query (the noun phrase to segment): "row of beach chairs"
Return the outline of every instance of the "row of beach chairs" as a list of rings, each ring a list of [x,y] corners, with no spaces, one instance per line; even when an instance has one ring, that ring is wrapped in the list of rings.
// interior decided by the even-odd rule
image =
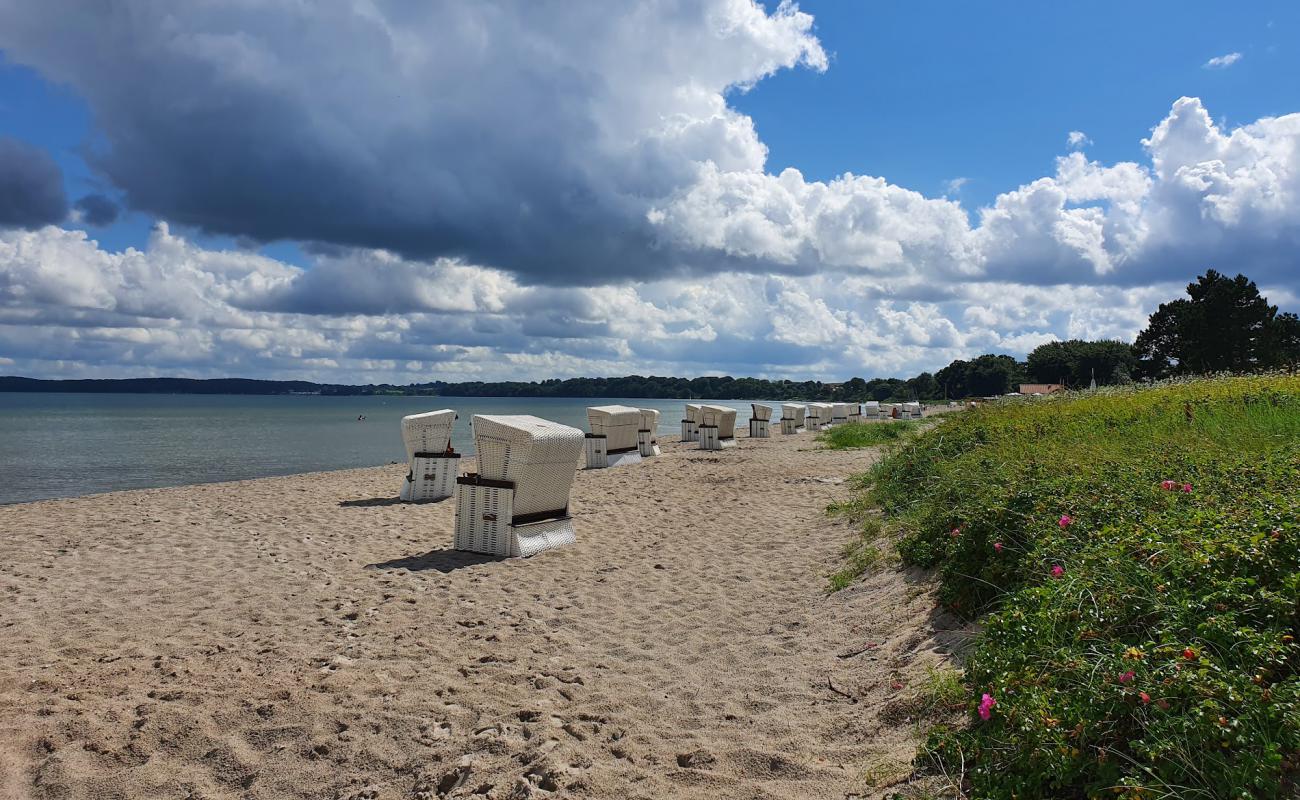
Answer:
[[[660,411],[613,405],[587,408],[589,432],[529,415],[475,415],[471,420],[477,453],[477,472],[460,475],[459,456],[452,446],[452,429],[459,415],[451,408],[407,416],[400,422],[409,466],[399,499],[413,503],[456,497],[455,549],[508,557],[526,557],[576,540],[568,505],[579,457],[583,452],[588,470],[635,464],[661,453],[656,437]],[[920,404],[889,406],[873,403],[782,403],[781,433],[792,434],[865,419],[921,417]],[[721,450],[735,446],[736,410],[724,406],[687,403],[682,423],[682,442],[696,442],[702,450]],[[749,429],[751,438],[769,438],[773,408],[753,403]]]

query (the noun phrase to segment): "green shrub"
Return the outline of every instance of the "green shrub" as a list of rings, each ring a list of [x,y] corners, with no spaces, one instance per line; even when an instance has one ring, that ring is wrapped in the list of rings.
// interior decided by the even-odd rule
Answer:
[[[854,449],[899,442],[917,429],[919,423],[908,421],[881,421],[875,422],[844,423],[821,431],[816,440],[829,449]]]
[[[985,693],[995,701],[986,721],[973,712],[970,729],[933,733],[922,756],[950,775],[964,770],[972,797],[988,798],[1038,797],[1249,798],[1292,796],[1300,762],[1300,496],[1300,377],[1272,376],[1215,379],[990,405],[952,417],[906,442],[875,468],[870,496],[904,535],[898,548],[906,561],[939,569],[941,602],[984,625],[965,669],[972,713]]]

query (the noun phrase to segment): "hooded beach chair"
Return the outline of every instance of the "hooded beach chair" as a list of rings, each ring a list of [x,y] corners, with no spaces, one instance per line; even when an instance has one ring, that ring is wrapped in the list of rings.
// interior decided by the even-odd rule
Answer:
[[[862,419],[879,419],[881,416],[881,407],[879,401],[867,401],[862,404]]]
[[[638,448],[642,458],[661,455],[661,451],[657,443],[657,432],[660,415],[660,411],[653,409],[639,409],[640,415],[640,421],[638,433]]]
[[[698,441],[698,428],[700,421],[700,413],[701,405],[688,403],[685,406],[685,416],[682,420],[681,442],[694,442]]]
[[[699,449],[708,450],[719,450],[736,445],[734,434],[737,411],[731,408],[713,405],[702,405],[701,410],[701,422],[698,427],[699,433]]]
[[[770,434],[769,427],[773,410],[770,406],[757,404],[751,404],[752,414],[749,424],[749,434],[751,438],[769,438]]]
[[[857,405],[843,402],[830,404],[832,408],[831,421],[834,424],[843,424],[850,421],[850,416],[853,410],[852,407]]]
[[[829,403],[814,402],[807,405],[806,429],[813,431],[818,431],[830,424],[832,407]]]
[[[408,458],[408,473],[400,490],[399,499],[406,502],[430,501],[452,496],[459,467],[460,454],[454,452],[451,443],[452,429],[457,416],[454,410],[445,409],[405,416],[401,421],[402,436]]]
[[[457,504],[454,549],[511,557],[525,557],[576,541],[573,525],[568,513],[569,497],[585,439],[582,430],[529,415],[475,415],[472,419],[479,471],[457,478]]]
[[[782,405],[781,429],[782,435],[794,434],[804,429],[805,424],[806,406],[802,404],[787,403]]]
[[[922,417],[922,405],[918,402],[909,402],[903,404],[900,413],[900,418],[919,419]]]
[[[643,412],[639,408],[617,405],[587,407],[587,414],[590,432],[586,434],[586,463],[588,470],[641,463],[641,454],[638,442]]]

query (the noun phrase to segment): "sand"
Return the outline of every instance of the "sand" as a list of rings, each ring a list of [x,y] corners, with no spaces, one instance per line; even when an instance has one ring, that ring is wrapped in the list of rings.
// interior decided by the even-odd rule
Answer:
[[[918,575],[887,569],[829,597],[825,586],[853,529],[823,513],[828,503],[849,496],[842,478],[869,465],[875,453],[821,451],[810,436],[776,437],[714,454],[666,441],[664,455],[637,466],[578,473],[572,501],[579,543],[529,560],[498,561],[450,550],[454,502],[402,505],[394,499],[405,467],[396,466],[102,495],[0,508],[0,796],[25,798],[524,798],[829,798],[886,796],[906,777],[920,730],[901,711],[927,667],[943,659],[947,620],[935,615],[931,587]]]

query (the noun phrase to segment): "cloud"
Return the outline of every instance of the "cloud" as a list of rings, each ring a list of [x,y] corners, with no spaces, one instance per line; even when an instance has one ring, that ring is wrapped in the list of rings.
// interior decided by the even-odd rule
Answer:
[[[68,214],[67,200],[64,192],[62,171],[46,151],[13,138],[0,137],[0,229],[13,227],[30,228],[61,222]]]
[[[724,98],[783,68],[826,69],[828,59],[811,31],[813,18],[785,2],[769,13],[750,0],[652,0],[591,13],[579,5],[494,2],[423,4],[180,4],[143,0],[94,5],[0,0],[0,45],[7,57],[75,88],[90,105],[103,143],[85,155],[125,197],[128,206],[170,221],[261,241],[284,239],[391,250],[410,258],[457,258],[510,270],[533,282],[584,283],[719,267],[715,259],[680,251],[645,219],[654,202],[685,187],[705,163],[723,170],[761,170],[767,153],[749,118],[731,109]]]
[[[944,182],[944,196],[947,197],[959,194],[964,186],[969,182],[969,178],[965,177],[957,177]]]
[[[1178,290],[1071,287],[1032,288],[1013,284],[946,284],[939,291],[822,274],[798,278],[725,272],[704,283],[663,280],[592,288],[525,287],[498,270],[460,263],[408,261],[385,251],[356,251],[304,269],[245,251],[202,249],[160,224],[145,249],[108,253],[81,231],[53,227],[0,234],[0,351],[13,361],[9,371],[39,376],[234,375],[347,382],[533,378],[602,374],[750,374],[797,378],[916,373],[989,348],[1017,352],[1025,343],[1081,331],[1132,336],[1153,304]],[[351,296],[363,282],[365,261],[382,265],[380,282],[351,304],[302,312],[302,299],[320,291],[317,281],[350,280],[338,293]]]
[[[1143,141],[1146,161],[1103,164],[1074,151],[1058,158],[1053,173],[1000,195],[971,222],[959,203],[923,196],[880,179],[846,175],[828,182],[809,181],[793,169],[774,175],[704,166],[687,189],[647,216],[682,246],[719,253],[727,267],[705,278],[671,274],[584,288],[530,284],[508,271],[455,258],[411,259],[389,250],[333,246],[313,249],[304,268],[241,249],[206,250],[160,223],[143,250],[105,251],[83,232],[55,227],[0,233],[0,351],[14,362],[7,371],[43,376],[240,375],[350,382],[530,378],[587,374],[752,374],[790,378],[908,375],[990,350],[1020,355],[1041,341],[1079,337],[1133,338],[1158,303],[1180,294],[1186,282],[1209,265],[1247,272],[1289,309],[1300,291],[1293,255],[1300,247],[1300,114],[1265,119],[1231,130],[1219,129],[1198,99],[1182,98]]]
[[[1218,70],[1230,68],[1244,57],[1240,52],[1233,52],[1223,55],[1214,57],[1210,59],[1201,66],[1205,69]]]
[[[726,102],[779,69],[828,67],[808,16],[786,2],[769,12],[747,0],[648,0],[593,17],[565,4],[166,4],[158,0],[124,0],[71,14],[55,5],[0,0],[0,43],[9,55],[78,90],[91,106],[104,146],[86,154],[114,197],[163,219],[144,249],[109,253],[81,231],[39,225],[63,219],[67,202],[0,235],[0,350],[27,374],[231,374],[360,382],[646,372],[755,374],[799,378],[910,374],[989,350],[1016,353],[1056,336],[1134,336],[1151,310],[1207,267],[1243,271],[1284,297],[1300,297],[1300,113],[1266,118],[1233,129],[1217,125],[1198,98],[1179,98],[1154,125],[1138,160],[1108,164],[1088,158],[1074,132],[1049,173],[1003,192],[982,208],[963,207],[956,178],[939,198],[867,174],[812,181],[793,167],[773,175],[752,121]],[[276,237],[302,241],[306,267],[257,255],[255,243]],[[226,251],[200,247],[165,223],[233,234],[239,247]]]
[[[1093,143],[1091,139],[1082,131],[1073,130],[1068,133],[1067,140],[1067,146],[1071,149],[1080,149]]]
[[[116,203],[104,195],[96,193],[92,193],[82,197],[74,203],[74,208],[80,220],[93,227],[106,227],[117,220],[120,210]]]

